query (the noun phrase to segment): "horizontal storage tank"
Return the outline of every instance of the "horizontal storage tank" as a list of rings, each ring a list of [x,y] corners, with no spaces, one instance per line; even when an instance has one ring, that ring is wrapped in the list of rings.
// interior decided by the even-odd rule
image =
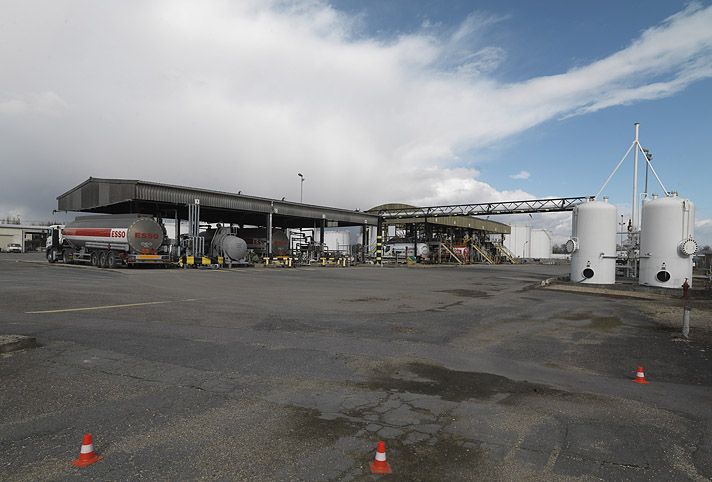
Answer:
[[[220,227],[216,229],[210,229],[200,234],[205,240],[207,252],[210,256],[215,257],[223,256],[228,261],[240,261],[247,257],[248,250],[246,242],[232,233],[230,227]]]
[[[671,196],[659,198],[655,196],[643,202],[641,222],[639,285],[673,288],[680,288],[686,279],[692,286],[692,259],[698,245],[694,239],[694,205],[690,200],[678,197],[675,192]]]
[[[593,284],[615,284],[617,212],[615,207],[607,202],[607,197],[603,202],[597,201],[589,201],[574,207],[572,218],[572,237],[566,244],[566,250],[571,256],[571,266],[570,279],[574,282]]]

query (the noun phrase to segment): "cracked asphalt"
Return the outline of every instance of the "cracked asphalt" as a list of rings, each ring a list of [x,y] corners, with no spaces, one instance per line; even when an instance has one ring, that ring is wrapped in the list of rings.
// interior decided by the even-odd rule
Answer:
[[[346,268],[250,269],[210,271],[152,270],[106,270],[45,264],[38,255],[0,255],[0,335],[34,335],[39,347],[0,355],[0,480],[401,480],[405,481],[500,480],[711,480],[712,468],[712,299],[695,299],[690,340],[677,337],[683,304],[674,298],[646,301],[541,288],[542,280],[565,273],[568,267],[535,265],[408,268]],[[91,432],[103,460],[83,470],[72,467],[84,432]],[[393,475],[372,476],[368,469],[378,440],[385,440]],[[631,384],[636,366],[644,365],[650,385]]]

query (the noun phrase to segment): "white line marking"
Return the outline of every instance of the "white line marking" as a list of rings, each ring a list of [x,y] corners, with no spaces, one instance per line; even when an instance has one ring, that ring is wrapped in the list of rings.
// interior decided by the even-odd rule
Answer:
[[[37,314],[60,313],[82,311],[100,310],[105,309],[122,308],[143,306],[164,304],[182,302],[187,302],[198,301],[198,299],[184,299],[186,300],[162,301],[149,302],[115,305],[110,305],[90,307],[75,308],[51,310],[36,311],[24,312],[27,314]]]

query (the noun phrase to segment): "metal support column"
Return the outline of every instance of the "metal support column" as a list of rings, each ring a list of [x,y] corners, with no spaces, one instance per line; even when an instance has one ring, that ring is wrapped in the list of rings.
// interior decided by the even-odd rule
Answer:
[[[191,253],[195,258],[201,258],[204,253],[204,238],[200,237],[200,199],[195,199],[193,204],[188,204],[189,224],[189,230]]]
[[[321,244],[323,245],[324,241],[324,236],[326,221],[326,219],[322,219],[321,225],[320,228],[320,237],[319,239]]]
[[[413,223],[412,231],[413,237],[413,242],[414,250],[413,252],[414,262],[417,263],[418,250],[417,248],[418,232],[417,223]]]
[[[367,253],[367,247],[368,239],[367,224],[363,224],[362,227],[362,250],[361,257],[363,263],[364,261],[365,264]]]
[[[270,212],[268,213],[267,220],[268,241],[267,248],[267,255],[271,260],[273,249],[273,239],[272,235],[273,225],[273,203],[272,203]]]
[[[376,250],[376,264],[383,265],[382,261],[382,257],[383,225],[383,221],[380,215],[377,223]]]

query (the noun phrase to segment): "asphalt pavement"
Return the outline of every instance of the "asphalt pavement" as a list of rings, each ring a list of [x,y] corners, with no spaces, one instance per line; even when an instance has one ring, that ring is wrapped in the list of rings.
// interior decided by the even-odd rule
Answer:
[[[30,335],[38,347],[0,355],[0,480],[373,480],[433,481],[479,480],[711,480],[712,463],[712,333],[702,321],[712,317],[712,300],[696,300],[690,340],[677,336],[683,306],[677,299],[644,300],[547,289],[540,282],[565,273],[568,267],[552,265],[324,268],[203,270],[141,269],[108,270],[48,264],[38,255],[0,255],[0,335]],[[84,469],[73,468],[85,432],[91,432],[102,460]],[[369,468],[378,440],[385,441],[392,475],[370,475]],[[649,385],[632,383],[637,365],[644,365]]]

